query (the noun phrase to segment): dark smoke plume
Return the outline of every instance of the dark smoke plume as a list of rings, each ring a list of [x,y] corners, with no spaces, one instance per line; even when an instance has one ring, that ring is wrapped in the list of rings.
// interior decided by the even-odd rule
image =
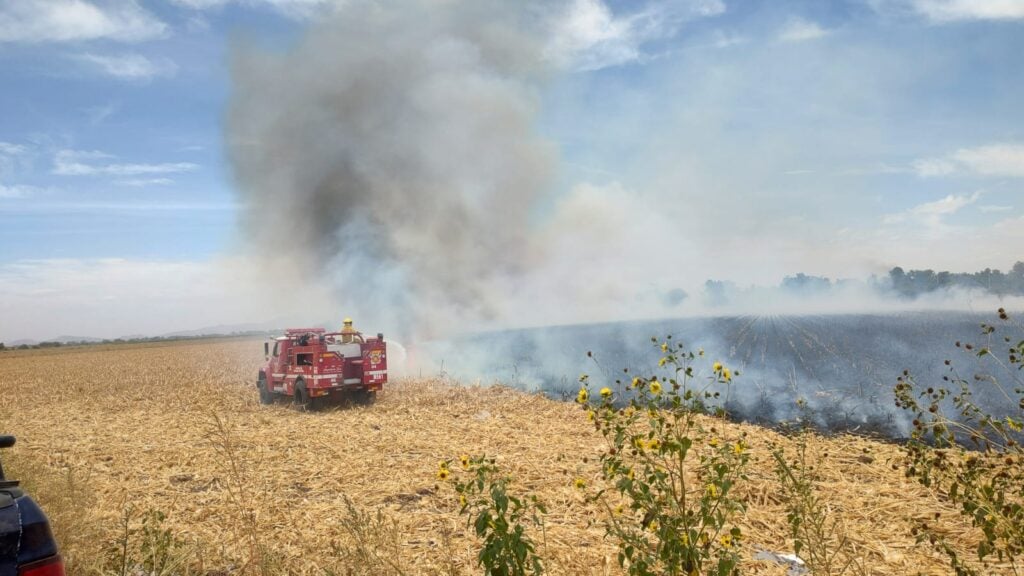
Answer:
[[[235,49],[228,126],[229,154],[240,192],[249,207],[244,224],[267,266],[267,274],[299,293],[311,278],[326,278],[348,314],[361,316],[367,323],[423,337],[438,331],[438,318],[485,318],[494,312],[488,288],[516,275],[530,260],[528,223],[535,201],[549,186],[554,164],[554,148],[535,131],[536,89],[544,74],[541,40],[530,33],[529,11],[514,3],[477,2],[356,2],[316,25],[291,49],[279,54],[248,45]]]

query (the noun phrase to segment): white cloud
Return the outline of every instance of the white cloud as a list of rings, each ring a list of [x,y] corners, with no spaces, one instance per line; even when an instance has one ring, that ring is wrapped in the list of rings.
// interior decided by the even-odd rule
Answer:
[[[0,176],[10,173],[17,164],[21,161],[20,157],[24,154],[26,150],[24,146],[4,142],[0,142]]]
[[[1024,0],[912,0],[912,8],[932,21],[941,23],[966,20],[1005,20],[1024,19]]]
[[[905,167],[895,166],[883,162],[872,165],[850,168],[841,169],[835,172],[840,175],[849,176],[881,175],[888,174],[903,174],[912,171],[917,171],[912,168],[909,169]]]
[[[888,215],[882,220],[886,224],[900,224],[908,222],[921,224],[930,229],[935,230],[941,229],[945,224],[945,218],[978,201],[983,196],[979,190],[970,195],[958,195],[950,194],[938,200],[921,204],[901,213]]]
[[[1,183],[0,184],[0,198],[12,199],[15,198],[23,198],[32,195],[38,190],[35,187],[19,185],[7,186]]]
[[[202,10],[215,8],[219,8],[229,3],[232,0],[171,0],[172,3],[189,8],[198,10]]]
[[[990,213],[1009,212],[1013,210],[1013,206],[993,205],[983,205],[979,206],[979,210],[984,213]]]
[[[723,14],[726,10],[726,6],[723,0],[698,0],[692,4],[692,10],[699,15],[707,17],[715,16]]]
[[[932,177],[949,175],[955,172],[957,168],[956,163],[948,159],[936,158],[930,159],[921,159],[917,160],[912,163],[913,170],[921,177]]]
[[[25,171],[30,167],[32,158],[31,150],[27,146],[0,141],[0,178],[15,176]],[[21,193],[14,193],[15,188],[7,187],[6,194],[0,193],[0,196],[11,197],[24,195]]]
[[[556,61],[568,65],[574,62],[577,68],[582,70],[593,69],[624,63],[637,59],[639,55],[638,41],[633,37],[630,21],[615,18],[610,9],[600,0],[576,0],[557,28],[547,51]]]
[[[701,0],[671,4],[659,3],[648,3],[639,12],[617,17],[603,0],[575,0],[555,18],[545,55],[557,65],[581,71],[593,70],[620,65],[640,60],[643,56],[642,48],[645,43],[673,36],[681,24],[687,20],[718,15],[725,11],[725,5],[719,0]]]
[[[921,159],[913,163],[914,170],[921,177],[943,176],[963,172],[987,176],[1010,177],[1024,177],[1024,145],[1016,144],[1002,143],[970,148],[960,149],[946,157]]]
[[[817,23],[800,18],[791,18],[779,33],[778,40],[785,42],[798,42],[816,39],[826,36],[829,32]]]
[[[1024,177],[1024,145],[996,144],[970,149],[960,149],[954,155],[955,159],[973,171],[982,175],[999,176]]]
[[[53,174],[68,176],[90,176],[94,175],[129,176],[178,173],[195,171],[200,167],[196,164],[184,162],[147,164],[137,163],[95,163],[99,160],[108,160],[114,157],[101,152],[91,151],[60,150],[55,156]]]
[[[145,179],[139,178],[141,179],[132,179],[120,180],[116,182],[119,185],[135,187],[160,186],[169,185],[174,183],[174,180],[167,178],[153,178]]]
[[[343,0],[170,0],[175,4],[196,10],[203,10],[218,9],[232,3],[253,6],[264,6],[275,10],[287,16],[297,18],[309,18],[324,8],[343,5]]]
[[[10,0],[0,3],[0,42],[23,42],[27,43],[60,42],[105,39],[127,42],[135,42],[166,36],[168,26],[145,10],[135,0],[110,0],[103,2],[91,0]]]
[[[24,153],[26,149],[23,145],[19,145],[13,144],[6,142],[0,142],[0,155],[16,155]]]
[[[956,213],[964,207],[974,203],[980,198],[982,192],[975,192],[969,196],[950,194],[943,198],[934,202],[924,203],[913,208],[910,212],[916,215],[929,217],[934,216],[944,216]]]
[[[139,54],[105,55],[90,53],[72,55],[72,58],[85,64],[106,75],[125,80],[147,80],[156,77],[171,77],[177,72],[177,65],[172,61],[165,59],[155,61]]]
[[[721,30],[716,30],[714,34],[714,40],[712,44],[715,48],[727,48],[733,46],[745,44],[749,41],[746,37],[733,33],[729,33]]]

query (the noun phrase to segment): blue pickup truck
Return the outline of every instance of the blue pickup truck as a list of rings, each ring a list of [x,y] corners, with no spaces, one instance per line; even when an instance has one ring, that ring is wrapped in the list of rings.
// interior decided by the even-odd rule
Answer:
[[[37,504],[23,492],[17,481],[7,480],[0,464],[0,576],[64,576],[64,566],[46,516]],[[12,436],[2,435],[0,439],[0,448],[8,448],[14,445],[16,439]]]

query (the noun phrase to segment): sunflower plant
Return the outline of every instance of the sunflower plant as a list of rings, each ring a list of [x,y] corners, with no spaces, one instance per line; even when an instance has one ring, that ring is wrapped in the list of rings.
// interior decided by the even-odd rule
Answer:
[[[1024,328],[1011,320],[1004,309],[998,309],[1000,325],[981,324],[981,341],[975,343],[955,342],[958,353],[976,358],[978,372],[966,377],[951,358],[944,361],[949,370],[940,383],[923,387],[908,370],[899,376],[894,390],[897,406],[913,414],[911,437],[906,446],[906,474],[951,501],[982,534],[975,553],[983,568],[991,558],[1012,565],[1014,574],[1024,573],[1024,452],[1020,444],[1024,431]],[[976,565],[959,556],[939,532],[922,523],[915,528],[919,541],[926,541],[948,556],[957,575],[977,574]],[[976,393],[1003,399],[1007,415],[993,416],[974,400]]]
[[[547,513],[544,505],[534,494],[523,497],[512,494],[509,489],[513,479],[501,472],[493,459],[463,455],[459,459],[459,477],[453,476],[452,462],[442,460],[436,475],[442,482],[451,479],[455,492],[459,495],[460,513],[466,515],[477,536],[482,539],[483,544],[477,556],[477,562],[487,576],[513,576],[538,575],[543,573],[543,564],[533,541],[527,532],[527,527],[532,525],[543,530],[543,514]]]
[[[703,359],[703,350],[695,354],[668,339],[660,343],[652,339],[662,354],[655,373],[635,376],[616,381],[617,391],[605,386],[595,395],[590,393],[589,376],[581,376],[577,400],[588,412],[588,416],[610,445],[601,458],[604,481],[611,487],[599,491],[592,497],[603,504],[608,513],[605,529],[619,544],[618,563],[632,575],[737,575],[743,533],[731,520],[746,508],[734,488],[743,479],[749,456],[743,437],[727,438],[709,420],[699,415],[708,411],[720,394],[719,389],[730,386],[735,372],[715,361],[709,376],[698,376],[694,365]],[[609,496],[617,492],[622,504],[614,506]]]

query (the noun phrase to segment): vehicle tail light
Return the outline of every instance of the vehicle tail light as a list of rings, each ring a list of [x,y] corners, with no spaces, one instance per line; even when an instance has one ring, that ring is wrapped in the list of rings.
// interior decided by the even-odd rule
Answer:
[[[55,555],[44,559],[20,566],[18,570],[18,576],[65,576],[65,572],[63,562],[59,555]]]

